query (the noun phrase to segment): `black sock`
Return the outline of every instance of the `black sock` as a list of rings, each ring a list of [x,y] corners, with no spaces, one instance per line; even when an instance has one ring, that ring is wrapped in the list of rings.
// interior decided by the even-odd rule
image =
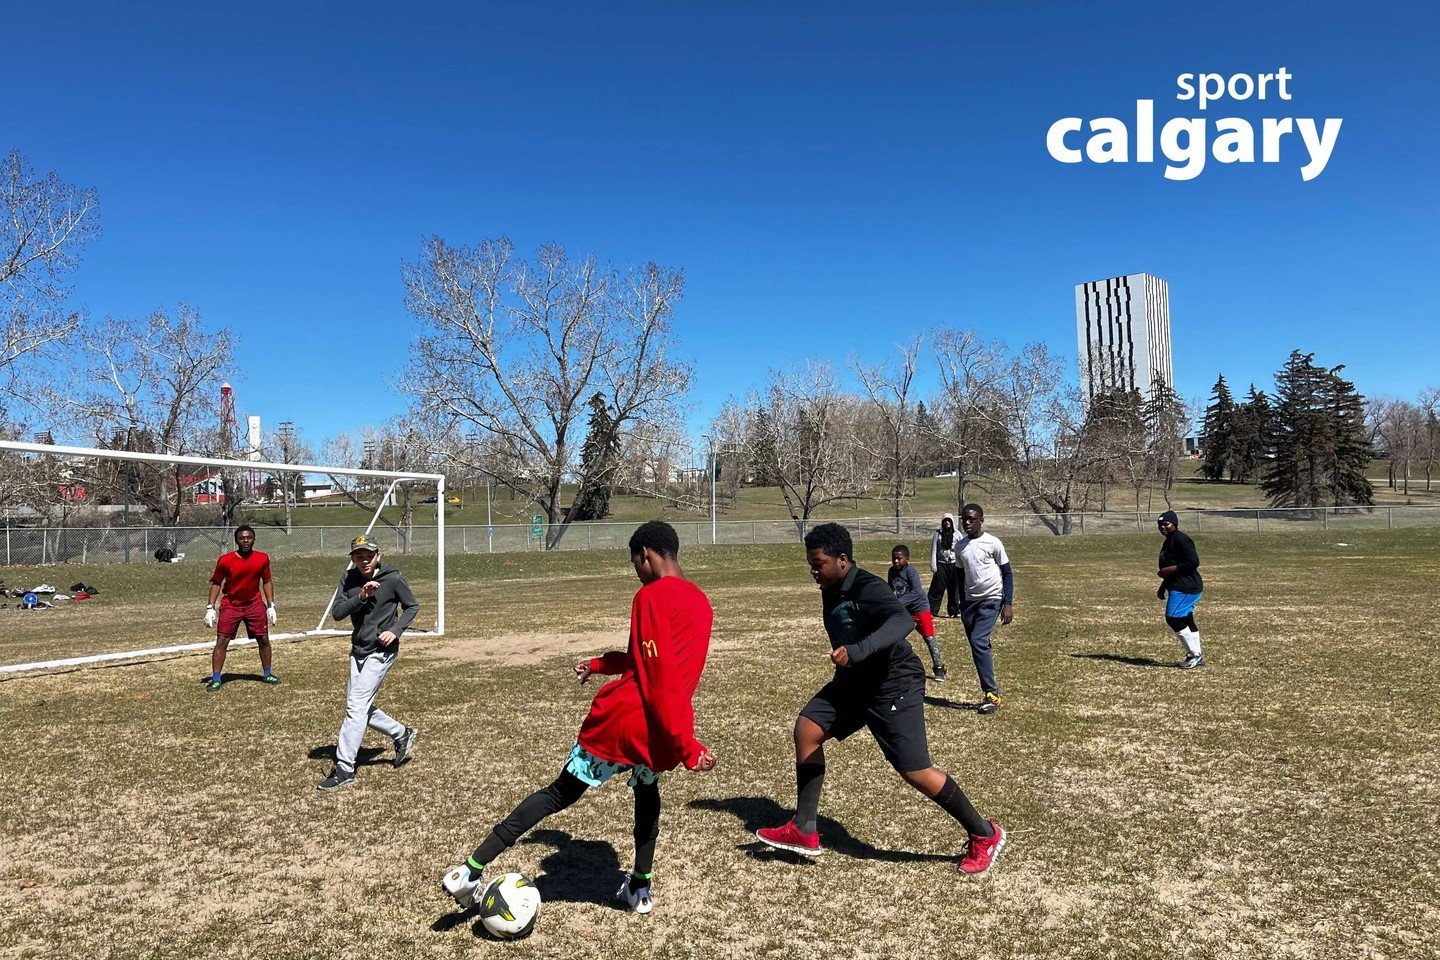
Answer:
[[[826,765],[817,763],[798,763],[796,767],[797,793],[797,810],[794,821],[797,828],[806,833],[817,833],[818,809]]]
[[[497,825],[470,857],[472,879],[475,872],[474,864],[488,865],[543,819],[566,808],[578,800],[587,788],[587,784],[567,772],[563,772],[552,784],[532,794],[520,803],[504,821]]]
[[[628,885],[631,892],[635,893],[643,888],[651,886],[652,874],[650,873],[641,874],[637,872],[632,872]]]
[[[941,790],[933,801],[959,822],[968,834],[989,838],[994,832],[988,820],[980,816],[953,778],[948,775]]]

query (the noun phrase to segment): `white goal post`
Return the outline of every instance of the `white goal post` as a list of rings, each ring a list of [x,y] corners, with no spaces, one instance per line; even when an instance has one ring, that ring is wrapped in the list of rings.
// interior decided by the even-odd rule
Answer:
[[[4,440],[0,440],[0,451],[61,457],[108,459],[170,465],[184,465],[242,472],[276,472],[299,474],[320,474],[392,481],[364,532],[370,535],[380,518],[380,513],[396,486],[402,483],[434,484],[436,513],[437,610],[434,630],[408,631],[409,636],[443,636],[445,629],[445,478],[443,474],[365,469],[307,464],[276,463],[263,461],[146,453]],[[211,649],[214,644],[213,638],[204,642],[180,644],[141,650],[124,651],[0,666],[0,674],[79,666],[110,661],[144,658]],[[324,628],[336,595],[332,592],[315,629],[299,632],[270,634],[271,641],[320,636],[346,636],[351,631]],[[253,639],[236,637],[230,647],[254,643]]]

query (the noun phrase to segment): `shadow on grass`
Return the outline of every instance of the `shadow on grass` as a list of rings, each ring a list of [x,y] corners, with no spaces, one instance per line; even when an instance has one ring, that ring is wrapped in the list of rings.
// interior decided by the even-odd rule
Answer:
[[[1113,662],[1131,666],[1154,667],[1167,667],[1174,668],[1177,664],[1161,662],[1148,657],[1131,657],[1114,654],[1100,653],[1069,653],[1070,658],[1095,660]]]
[[[623,875],[616,849],[607,841],[576,839],[570,834],[561,830],[543,829],[534,831],[520,841],[526,844],[547,844],[556,849],[539,863],[541,874],[535,882],[544,900],[617,906],[614,896]]]
[[[589,903],[620,908],[614,896],[623,876],[615,848],[607,841],[577,840],[568,832],[540,828],[518,841],[524,844],[546,844],[556,849],[541,860],[535,884],[545,902]],[[473,933],[478,939],[491,940],[473,907],[465,910],[455,909],[437,918],[429,928],[435,932],[447,932],[473,920]],[[487,881],[498,878],[505,870],[487,868]]]
[[[383,748],[362,746],[357,753],[355,764],[357,768],[384,763],[388,765],[391,761],[380,759],[387,751]],[[335,758],[337,745],[332,743],[313,747],[307,755],[308,759],[329,761],[333,762]]]
[[[260,683],[264,681],[263,674],[238,673],[224,672],[221,676],[222,685],[240,681],[244,681]],[[209,674],[205,674],[200,680],[201,685],[208,684],[211,678]]]
[[[977,712],[982,704],[978,701],[955,701],[945,698],[926,694],[924,701],[927,705],[942,708]]]
[[[883,849],[855,837],[840,823],[828,817],[820,816],[817,821],[823,848],[852,858],[897,863],[954,861],[957,855],[922,853]],[[697,798],[688,804],[690,808],[728,813],[740,820],[744,830],[752,835],[759,827],[781,825],[791,818],[793,811],[780,805],[768,797]],[[803,855],[776,849],[755,840],[737,847],[752,858],[809,864],[813,859]],[[924,799],[916,795],[916,801],[921,803]]]

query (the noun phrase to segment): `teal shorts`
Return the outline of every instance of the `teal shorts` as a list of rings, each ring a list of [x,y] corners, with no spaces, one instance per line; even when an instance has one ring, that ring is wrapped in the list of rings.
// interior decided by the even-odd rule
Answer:
[[[633,766],[601,759],[583,748],[577,742],[568,756],[564,770],[592,787],[599,787],[616,775],[626,771],[630,773],[627,785],[633,789],[637,784],[652,785],[658,781],[659,774],[643,764]]]

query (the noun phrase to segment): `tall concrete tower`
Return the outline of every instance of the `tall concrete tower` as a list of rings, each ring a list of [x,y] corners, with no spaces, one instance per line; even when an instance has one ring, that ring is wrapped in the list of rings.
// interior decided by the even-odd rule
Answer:
[[[1146,272],[1077,284],[1075,288],[1078,349],[1082,397],[1087,402],[1096,395],[1118,389],[1138,391],[1143,399],[1149,399],[1156,383],[1162,381],[1174,389],[1167,282]]]

